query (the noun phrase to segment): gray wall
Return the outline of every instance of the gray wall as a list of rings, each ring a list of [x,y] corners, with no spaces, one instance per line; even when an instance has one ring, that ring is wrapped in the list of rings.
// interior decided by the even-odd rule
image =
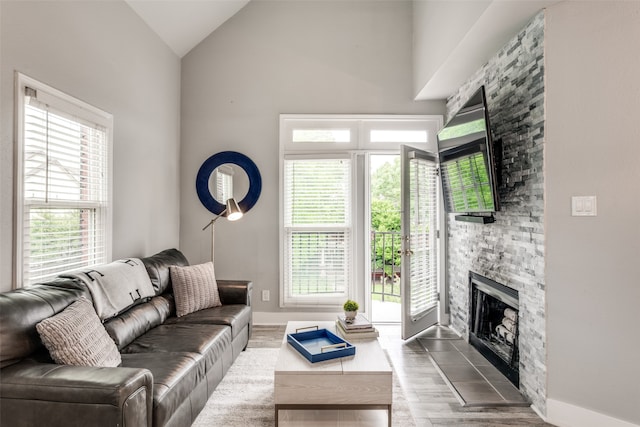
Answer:
[[[114,115],[114,189],[113,257],[143,256],[168,247],[179,246],[179,189],[178,185],[180,113],[180,60],[138,17],[123,1],[64,2],[4,1],[0,2],[1,113],[0,206],[0,292],[11,289],[13,266],[12,258],[13,186],[13,93],[14,69]]]
[[[520,388],[540,412],[544,413],[546,393],[545,314],[543,162],[544,124],[544,17],[542,12],[467,81],[447,103],[449,115],[458,110],[481,85],[485,86],[493,138],[502,142],[501,178],[498,185],[501,208],[495,215],[496,223],[483,225],[455,221],[453,213],[448,216],[448,282],[450,294],[451,326],[468,337],[469,292],[468,273],[473,271],[519,291],[519,312]]]
[[[181,235],[181,247],[191,262],[201,262],[210,259],[210,233],[200,231],[212,216],[200,203],[195,192],[195,177],[202,162],[214,153],[224,150],[234,150],[245,154],[255,161],[262,174],[263,192],[256,206],[240,221],[233,223],[223,220],[216,221],[216,249],[215,264],[217,277],[253,279],[256,310],[260,312],[278,312],[279,272],[279,113],[364,113],[443,114],[443,102],[414,102],[412,78],[412,6],[410,1],[253,1],[183,58],[182,84]],[[271,291],[271,302],[257,301],[263,288]]]
[[[638,328],[640,324],[640,271],[638,267],[640,252],[640,168],[637,163],[640,158],[640,79],[640,2],[564,2],[548,9],[546,29],[546,76],[545,211],[548,361],[548,399],[589,409],[640,425],[640,345]],[[570,197],[577,195],[597,195],[597,217],[570,217]]]

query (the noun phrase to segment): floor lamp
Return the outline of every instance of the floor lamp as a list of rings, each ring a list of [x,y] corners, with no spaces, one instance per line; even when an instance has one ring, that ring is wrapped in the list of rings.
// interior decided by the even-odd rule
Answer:
[[[219,214],[210,221],[202,230],[206,230],[211,225],[211,260],[213,263],[214,255],[214,250],[215,246],[214,241],[215,229],[214,224],[216,220],[222,216],[226,216],[229,221],[235,221],[241,218],[243,214],[234,198],[229,198],[226,202],[226,208]]]

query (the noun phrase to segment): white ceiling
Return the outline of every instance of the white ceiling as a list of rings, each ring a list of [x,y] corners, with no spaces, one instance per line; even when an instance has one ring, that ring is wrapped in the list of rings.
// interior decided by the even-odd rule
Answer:
[[[446,45],[447,57],[440,59],[427,78],[425,86],[419,92],[416,99],[444,99],[452,94],[478,69],[516,34],[541,9],[560,0],[488,0],[486,9],[471,23],[460,20],[457,24],[467,27],[458,29],[455,33],[463,35],[462,39],[438,40]],[[130,6],[173,51],[181,58],[221,25],[245,6],[251,0],[125,0]],[[438,18],[429,20],[436,25],[453,25],[451,20],[438,24]],[[437,3],[443,0],[420,0]]]
[[[125,0],[130,6],[173,51],[181,58],[185,55],[222,24],[246,5],[250,0]]]
[[[471,24],[454,32],[462,37],[437,41],[446,46],[447,57],[441,58],[429,76],[422,76],[427,78],[426,83],[417,95],[416,100],[445,99],[455,93],[458,89],[474,72],[478,70],[508,42],[541,10],[561,1],[562,0],[489,0],[486,8],[475,18]],[[429,23],[436,26],[433,32],[445,34],[452,31],[444,26],[452,26],[452,20],[438,20],[437,18]],[[458,25],[464,21],[459,19]]]

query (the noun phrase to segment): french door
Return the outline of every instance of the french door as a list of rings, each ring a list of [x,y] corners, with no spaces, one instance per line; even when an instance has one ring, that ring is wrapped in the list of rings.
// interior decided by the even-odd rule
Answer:
[[[437,178],[436,157],[432,154],[403,144],[401,156],[401,194],[402,216],[402,243],[401,250],[402,338],[407,339],[438,323],[439,311],[437,237],[438,216],[437,195]]]

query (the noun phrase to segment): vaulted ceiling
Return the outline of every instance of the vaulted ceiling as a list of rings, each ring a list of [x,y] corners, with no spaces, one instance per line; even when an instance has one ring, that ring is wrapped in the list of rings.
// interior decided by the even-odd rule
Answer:
[[[125,0],[130,6],[169,47],[180,57],[185,55],[223,23],[245,6],[250,0]]]
[[[422,51],[418,52],[416,71],[423,73],[416,82],[416,99],[444,99],[450,95],[509,40],[541,9],[560,0],[413,0],[414,14],[427,12],[427,17],[421,17],[421,28],[413,34],[426,39]],[[250,0],[125,0],[130,6],[169,47],[181,58],[230,18],[248,4]],[[441,19],[436,14],[452,14],[455,19]],[[420,62],[427,58],[432,63],[421,66]],[[443,52],[439,58],[435,51]]]

